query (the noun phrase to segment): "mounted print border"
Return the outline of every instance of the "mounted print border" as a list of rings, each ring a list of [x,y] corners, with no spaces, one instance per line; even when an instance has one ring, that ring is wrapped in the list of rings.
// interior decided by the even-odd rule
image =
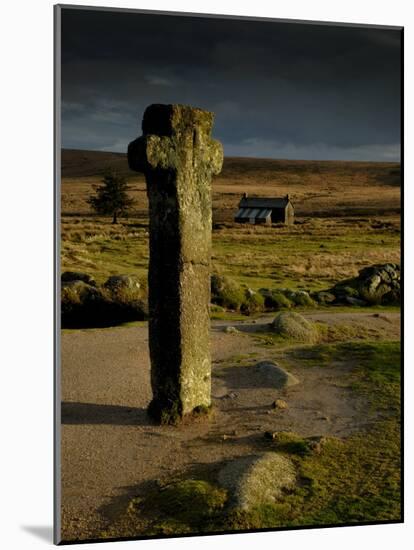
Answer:
[[[55,9],[55,544],[63,544],[403,522],[403,363],[401,353],[403,301],[403,28],[399,27],[57,5]]]

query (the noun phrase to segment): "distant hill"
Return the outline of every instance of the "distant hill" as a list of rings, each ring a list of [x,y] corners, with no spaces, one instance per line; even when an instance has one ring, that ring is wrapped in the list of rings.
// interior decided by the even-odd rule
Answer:
[[[125,153],[120,153],[96,151],[79,150],[69,149],[62,149],[61,154],[62,177],[73,178],[95,176],[103,174],[108,169],[115,169],[121,174],[126,176],[136,174],[129,170]]]
[[[237,179],[256,178],[262,182],[279,176],[282,178],[292,176],[298,177],[311,174],[323,176],[345,174],[351,178],[362,173],[370,180],[375,180],[379,183],[390,185],[400,185],[400,163],[332,161],[280,160],[255,158],[225,157],[220,179]],[[121,153],[67,149],[62,149],[62,178],[71,178],[100,176],[108,169],[114,169],[124,176],[137,176],[136,172],[129,170],[125,153]]]
[[[306,161],[227,157],[224,161],[222,172],[212,180],[212,192],[214,220],[231,220],[243,193],[247,193],[251,196],[279,197],[289,193],[297,215],[315,215],[322,216],[392,214],[400,212],[400,163],[341,162],[337,161]],[[91,211],[87,200],[94,191],[93,186],[99,183],[106,169],[114,169],[130,180],[131,194],[134,199],[137,212],[146,213],[148,208],[145,180],[143,175],[129,170],[125,153],[119,153],[63,149],[62,154],[62,213],[67,214],[89,215]]]

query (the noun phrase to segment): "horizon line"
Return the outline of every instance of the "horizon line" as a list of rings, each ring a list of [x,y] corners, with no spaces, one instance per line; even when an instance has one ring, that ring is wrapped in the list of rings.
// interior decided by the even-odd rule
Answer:
[[[364,160],[358,159],[352,160],[346,159],[314,159],[292,158],[259,157],[233,155],[229,156],[224,155],[224,159],[228,159],[232,158],[237,159],[252,159],[261,160],[284,161],[313,162],[327,162],[372,163],[395,164],[401,164],[401,158],[398,160]],[[87,149],[67,147],[61,146],[61,150],[77,151],[115,154],[120,155],[127,155],[127,152],[113,151],[98,149]]]

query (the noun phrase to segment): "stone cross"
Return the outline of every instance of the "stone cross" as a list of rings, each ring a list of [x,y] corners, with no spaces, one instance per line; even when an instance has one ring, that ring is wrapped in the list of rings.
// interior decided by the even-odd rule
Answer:
[[[205,411],[211,404],[211,364],[209,327],[211,232],[212,221],[211,176],[221,171],[223,156],[222,145],[211,138],[213,114],[190,106],[153,104],[145,110],[142,125],[143,135],[128,145],[128,161],[131,169],[145,174],[149,201],[150,253],[148,281],[149,285],[149,340],[153,399],[148,410],[151,416],[164,423],[176,422],[189,413]]]

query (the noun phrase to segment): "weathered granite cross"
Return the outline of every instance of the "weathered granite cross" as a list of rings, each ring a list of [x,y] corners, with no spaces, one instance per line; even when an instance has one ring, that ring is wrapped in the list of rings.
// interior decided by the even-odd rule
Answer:
[[[190,413],[207,409],[211,403],[211,366],[209,326],[211,234],[212,217],[211,194],[211,176],[220,172],[223,160],[222,145],[211,138],[213,114],[190,106],[154,104],[145,109],[142,125],[143,135],[128,145],[128,161],[131,169],[145,174],[149,201],[150,233],[149,290],[149,339],[153,398],[148,412],[160,422],[175,422]]]

